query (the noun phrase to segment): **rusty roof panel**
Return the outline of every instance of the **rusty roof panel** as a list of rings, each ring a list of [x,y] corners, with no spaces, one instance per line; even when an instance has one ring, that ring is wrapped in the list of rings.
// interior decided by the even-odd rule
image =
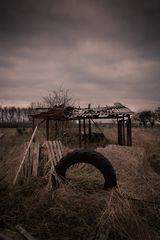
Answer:
[[[29,115],[35,118],[41,119],[50,118],[48,119],[59,120],[66,120],[82,118],[110,118],[125,115],[125,116],[130,115],[134,114],[133,113],[130,109],[120,103],[116,103],[112,106],[100,107],[95,108],[88,107],[90,108],[82,108],[62,107],[57,107],[57,106],[52,109],[39,109],[37,113],[35,114]]]

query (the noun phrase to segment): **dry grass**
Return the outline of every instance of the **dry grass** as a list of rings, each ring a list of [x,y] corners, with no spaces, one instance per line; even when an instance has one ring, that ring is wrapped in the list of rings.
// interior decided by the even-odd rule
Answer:
[[[159,157],[159,141],[160,133],[155,130],[133,129],[133,139],[134,147],[122,147],[114,145],[110,145],[105,148],[99,148],[98,150],[110,159],[117,173],[118,183],[119,187],[110,191],[103,191],[103,178],[95,168],[89,165],[78,165],[67,172],[68,177],[72,179],[65,184],[61,184],[60,188],[50,191],[47,188],[47,179],[43,178],[34,178],[29,182],[25,182],[21,185],[16,185],[14,188],[10,183],[13,179],[15,173],[23,154],[23,145],[17,148],[16,144],[11,149],[7,148],[8,150],[0,163],[0,175],[3,179],[0,182],[0,231],[15,239],[22,239],[17,233],[15,229],[16,224],[20,224],[34,236],[38,239],[43,239],[48,240],[52,239],[59,240],[64,239],[69,240],[74,239],[105,240],[107,239],[114,240],[118,239],[123,240],[156,240],[160,239],[160,185],[159,176],[151,169],[148,161],[155,154]],[[114,137],[111,141],[115,140],[115,129],[108,136]],[[17,139],[12,139],[16,143]]]

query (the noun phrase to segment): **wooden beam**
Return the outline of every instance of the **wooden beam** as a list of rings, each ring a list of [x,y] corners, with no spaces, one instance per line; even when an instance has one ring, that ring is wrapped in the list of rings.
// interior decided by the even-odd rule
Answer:
[[[131,122],[130,116],[128,116],[127,125],[127,146],[132,146],[132,135]]]
[[[82,145],[81,139],[82,141],[81,136],[81,119],[77,120],[79,121],[79,145],[80,149]]]
[[[88,122],[88,127],[89,135],[89,139],[91,139],[92,132],[91,125],[91,119],[89,117]]]
[[[85,148],[86,146],[86,122],[84,117],[83,122],[83,131],[84,143]]]
[[[122,138],[123,144],[124,146],[125,144],[125,123],[124,114],[123,117],[122,123],[123,133]]]
[[[35,128],[35,119],[36,118],[32,117],[32,132],[34,132]],[[33,138],[33,142],[35,142],[35,138]]]
[[[17,224],[16,229],[25,239],[30,240],[37,240],[32,236],[23,228],[19,225],[18,226]]]
[[[123,138],[122,133],[123,135],[122,130],[122,120],[118,120],[117,124],[118,122],[117,126],[118,124],[118,143],[119,145],[123,145]]]

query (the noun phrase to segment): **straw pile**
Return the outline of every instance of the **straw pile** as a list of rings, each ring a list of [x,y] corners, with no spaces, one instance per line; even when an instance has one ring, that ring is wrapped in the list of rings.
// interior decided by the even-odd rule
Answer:
[[[148,161],[145,149],[141,147],[132,147],[112,145],[110,145],[105,148],[100,148],[96,150],[100,152],[104,155],[104,156],[108,158],[112,164],[117,174],[117,175],[119,186],[123,192],[134,197],[139,196],[140,196],[144,198],[154,198],[157,192],[159,192],[160,188],[160,179],[159,175],[154,172],[151,168]]]
[[[38,239],[53,240],[59,240],[63,239],[68,240],[74,239],[105,240],[109,239],[114,240],[118,239],[122,240],[151,240],[160,239],[160,220],[159,216],[160,212],[160,191],[159,176],[152,171],[147,161],[144,148],[130,147],[124,147],[113,145],[103,148],[96,149],[110,160],[117,173],[118,183],[119,187],[110,191],[103,191],[103,179],[100,173],[93,167],[89,165],[79,164],[69,170],[67,174],[72,179],[53,191],[47,190],[47,179],[43,178],[33,178],[29,183],[25,182],[21,185],[16,185],[15,188],[7,183],[12,180],[20,162],[23,150],[23,146],[14,150],[10,156],[10,161],[5,161],[6,177],[0,183],[0,206],[1,204],[0,217],[1,231],[14,239],[21,239],[15,230],[15,226],[19,224],[29,231],[32,235]]]

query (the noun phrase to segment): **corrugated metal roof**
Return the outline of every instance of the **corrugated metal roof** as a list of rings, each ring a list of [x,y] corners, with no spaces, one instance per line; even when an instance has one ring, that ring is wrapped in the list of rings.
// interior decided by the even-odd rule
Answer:
[[[66,119],[66,120],[82,118],[91,118],[95,119],[102,118],[111,118],[119,116],[124,116],[131,115],[134,113],[129,108],[125,106],[120,103],[114,103],[114,105],[113,106],[99,107],[95,108],[88,107],[90,108],[76,108],[60,106],[56,106],[52,109],[38,109],[38,112],[35,114],[30,115],[35,118],[41,119],[50,118],[48,119],[62,120]]]
[[[116,103],[112,106],[101,107],[93,108],[89,108],[91,109],[85,108],[80,108],[74,109],[71,117],[87,117],[100,118],[104,118],[115,117],[121,115],[129,115],[133,114],[133,111],[132,111],[127,107],[119,103]]]

